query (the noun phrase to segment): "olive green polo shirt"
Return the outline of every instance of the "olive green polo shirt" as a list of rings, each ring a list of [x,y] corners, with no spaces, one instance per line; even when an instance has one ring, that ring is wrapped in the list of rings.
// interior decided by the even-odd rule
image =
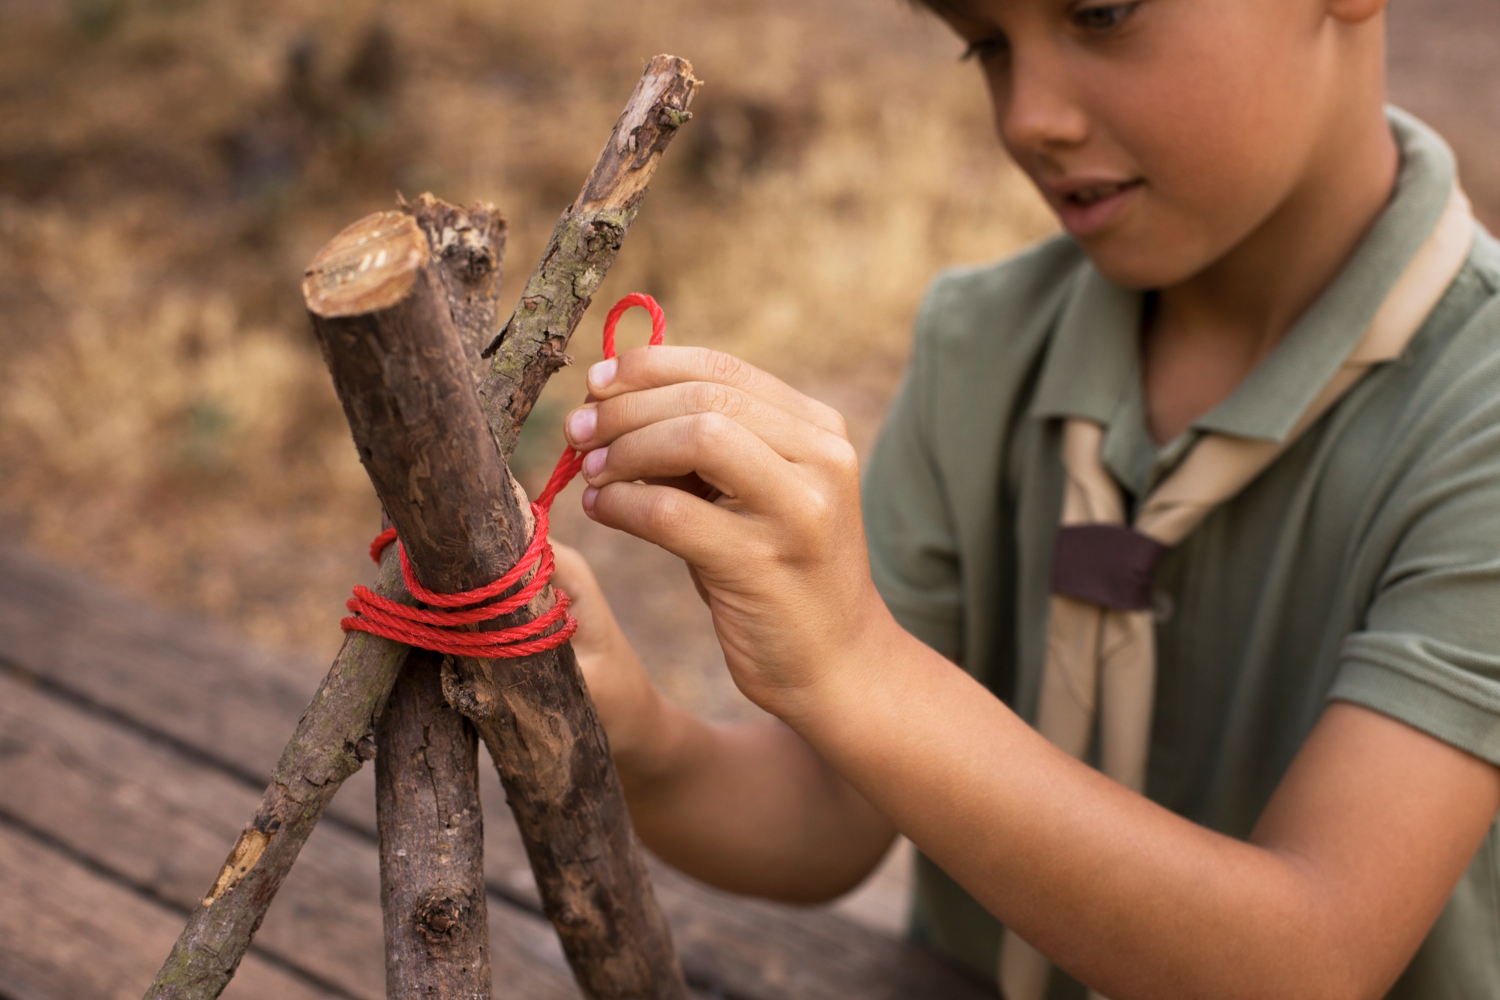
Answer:
[[[1500,244],[1480,232],[1465,266],[1399,360],[1377,367],[1249,486],[1217,510],[1162,562],[1157,577],[1157,689],[1147,785],[1150,798],[1211,829],[1245,838],[1330,698],[1359,703],[1500,765]],[[1061,436],[1064,417],[1083,416],[1104,425],[1103,460],[1131,500],[1151,489],[1204,431],[1279,441],[1358,341],[1387,292],[1433,227],[1455,182],[1451,152],[1425,125],[1391,112],[1403,160],[1395,195],[1338,276],[1273,351],[1229,397],[1164,448],[1154,444],[1146,425],[1138,351],[1143,295],[1109,284],[1068,237],[1057,237],[1001,264],[947,273],[936,280],[919,312],[911,363],[865,474],[864,500],[872,570],[887,604],[906,628],[970,672],[1030,721],[1034,716],[1045,655],[1051,553],[1062,496]],[[1500,832],[1493,830],[1392,997],[1438,1000],[1500,996]],[[1001,925],[931,862],[920,858],[913,933],[992,979]],[[1079,985],[1057,973],[1049,997],[1083,997]]]

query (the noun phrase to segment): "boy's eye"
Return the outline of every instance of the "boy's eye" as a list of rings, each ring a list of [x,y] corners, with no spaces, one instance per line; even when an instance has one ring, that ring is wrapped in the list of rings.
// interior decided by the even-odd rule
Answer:
[[[1002,35],[969,43],[961,57],[961,61],[976,60],[983,64],[990,63],[1007,55],[1009,51],[1009,41]]]
[[[1140,4],[1140,0],[1135,2],[1106,4],[1075,9],[1071,16],[1075,25],[1088,31],[1098,33],[1107,32],[1122,25],[1135,11]]]

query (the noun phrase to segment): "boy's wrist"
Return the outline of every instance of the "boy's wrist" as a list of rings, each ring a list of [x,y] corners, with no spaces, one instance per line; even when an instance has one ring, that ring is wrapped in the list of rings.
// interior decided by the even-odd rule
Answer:
[[[807,683],[785,694],[774,713],[812,743],[814,733],[834,734],[852,721],[854,730],[860,728],[857,719],[869,708],[868,694],[888,681],[899,666],[903,642],[913,641],[876,595],[843,640],[823,653],[817,668],[809,673]]]
[[[634,728],[635,738],[612,748],[612,756],[624,787],[628,794],[637,794],[670,782],[679,771],[684,757],[683,748],[687,742],[685,728],[692,717],[652,689],[648,717],[638,718]]]

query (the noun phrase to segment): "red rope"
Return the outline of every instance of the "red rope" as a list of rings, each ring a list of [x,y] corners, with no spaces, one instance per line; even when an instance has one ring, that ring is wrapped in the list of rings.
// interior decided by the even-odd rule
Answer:
[[[469,591],[447,594],[428,590],[418,582],[394,528],[383,531],[373,540],[369,554],[378,564],[388,544],[397,540],[402,575],[409,592],[429,608],[414,608],[387,599],[362,586],[356,586],[346,606],[354,614],[341,620],[343,631],[360,630],[430,651],[487,659],[529,656],[560,646],[576,632],[577,622],[567,611],[570,598],[559,589],[553,606],[539,617],[517,626],[489,631],[472,631],[466,628],[520,610],[547,586],[554,568],[553,552],[548,537],[549,513],[555,499],[582,468],[583,453],[566,446],[545,487],[531,506],[536,521],[533,537],[525,553],[513,568],[492,583]],[[630,307],[644,307],[652,317],[651,346],[663,344],[666,322],[661,308],[652,296],[636,293],[619,300],[607,314],[603,331],[604,358],[615,358],[615,329],[620,318]],[[531,579],[512,596],[487,604],[533,572]],[[549,632],[560,620],[562,626]]]

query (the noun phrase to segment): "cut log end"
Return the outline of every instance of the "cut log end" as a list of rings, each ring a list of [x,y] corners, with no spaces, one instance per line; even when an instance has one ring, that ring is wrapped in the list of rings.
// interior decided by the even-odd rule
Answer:
[[[400,211],[387,211],[369,215],[343,230],[321,249],[308,268],[301,287],[308,311],[325,318],[349,317],[374,312],[394,305],[407,296],[429,255],[429,241],[411,215]]]

